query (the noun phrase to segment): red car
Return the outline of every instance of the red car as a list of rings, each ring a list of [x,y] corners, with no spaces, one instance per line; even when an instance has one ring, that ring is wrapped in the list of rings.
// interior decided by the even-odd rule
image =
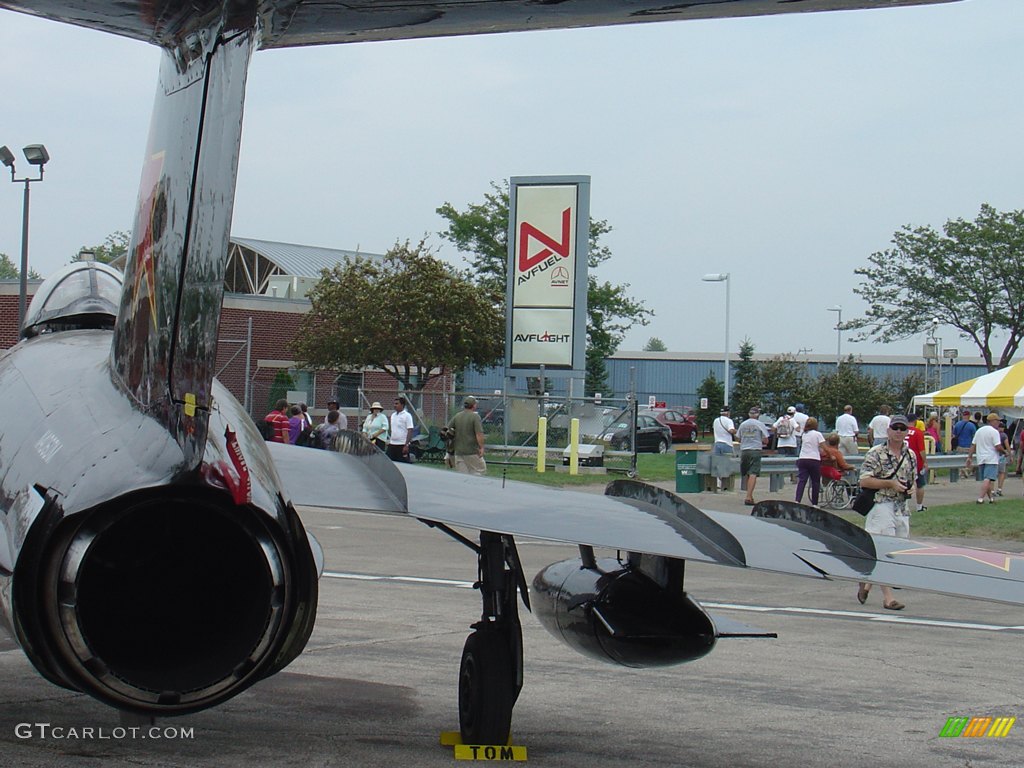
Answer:
[[[684,443],[695,442],[698,431],[695,417],[690,413],[684,413],[682,409],[670,408],[655,408],[641,411],[640,413],[648,415],[671,430],[673,442],[680,442]]]

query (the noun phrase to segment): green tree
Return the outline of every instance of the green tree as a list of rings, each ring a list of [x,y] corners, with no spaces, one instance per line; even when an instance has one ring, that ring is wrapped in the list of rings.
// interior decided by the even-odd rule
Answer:
[[[777,416],[781,415],[788,407],[808,400],[813,383],[809,376],[806,363],[790,354],[786,354],[761,363],[761,384],[762,388],[761,405],[765,412]]]
[[[741,343],[739,349],[739,359],[733,366],[732,390],[730,400],[730,404],[733,412],[740,420],[744,419],[752,407],[761,405],[764,388],[759,364],[753,360],[754,344],[746,337]]]
[[[706,409],[696,409],[696,419],[699,427],[704,433],[711,429],[713,421],[719,414],[724,403],[724,383],[716,378],[713,372],[709,370],[707,377],[702,381],[697,390],[698,401],[703,398],[707,398],[708,405]]]
[[[320,281],[309,294],[311,306],[291,347],[303,366],[339,370],[357,369],[372,366],[389,372],[407,389],[422,389],[442,370],[459,371],[469,366],[482,367],[495,364],[502,356],[504,317],[489,297],[481,293],[465,274],[436,258],[422,242],[412,248],[408,242],[395,245],[380,262],[357,258],[325,271]]]
[[[295,389],[295,383],[293,378],[287,370],[278,370],[275,376],[270,389],[268,399],[268,408],[273,409],[279,399],[287,399],[287,392]]]
[[[652,352],[663,352],[667,351],[667,347],[663,341],[660,338],[651,336],[643,348],[643,351]]]
[[[19,268],[6,254],[0,253],[0,279],[19,279],[21,274]],[[30,268],[28,277],[31,279],[40,279],[40,275]]]
[[[105,238],[103,244],[95,246],[83,246],[72,258],[72,262],[82,260],[84,256],[92,260],[108,264],[120,259],[119,265],[124,268],[123,258],[127,252],[130,241],[130,233],[123,231],[116,231]]]
[[[853,291],[870,303],[866,315],[844,324],[844,328],[859,331],[856,340],[874,338],[884,342],[908,338],[931,329],[933,318],[958,330],[961,337],[975,343],[990,370],[1008,366],[1024,337],[1024,269],[1020,269],[1024,253],[1024,210],[1001,212],[984,203],[975,221],[947,220],[941,235],[930,226],[912,228],[908,224],[892,236],[892,248],[871,254],[868,266],[854,271],[864,279]],[[992,348],[995,334],[1008,336],[996,361]]]
[[[608,393],[608,387],[604,360],[614,354],[628,330],[635,325],[646,325],[653,312],[627,294],[628,284],[617,285],[598,281],[593,271],[612,256],[610,250],[600,242],[600,238],[612,230],[606,221],[591,219],[589,229],[587,312],[588,312],[585,394]],[[467,254],[476,283],[504,309],[507,268],[507,235],[509,211],[509,186],[491,182],[491,191],[485,194],[483,203],[469,204],[462,212],[446,201],[436,212],[448,221],[448,228],[439,235],[455,245],[460,252]]]

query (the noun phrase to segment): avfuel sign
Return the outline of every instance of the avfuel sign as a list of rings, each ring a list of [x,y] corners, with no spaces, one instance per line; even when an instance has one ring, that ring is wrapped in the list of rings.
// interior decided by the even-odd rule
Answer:
[[[508,253],[506,368],[510,374],[539,375],[542,364],[546,374],[583,377],[585,367],[586,316],[590,178],[586,176],[542,176],[510,178]]]

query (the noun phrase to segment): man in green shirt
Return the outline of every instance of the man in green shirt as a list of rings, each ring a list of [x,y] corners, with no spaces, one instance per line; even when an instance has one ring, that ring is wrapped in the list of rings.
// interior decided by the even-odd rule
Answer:
[[[476,410],[476,397],[466,396],[463,402],[463,410],[454,416],[448,426],[453,431],[452,450],[455,456],[455,469],[460,472],[482,476],[487,472],[484,457],[485,438],[480,417]]]

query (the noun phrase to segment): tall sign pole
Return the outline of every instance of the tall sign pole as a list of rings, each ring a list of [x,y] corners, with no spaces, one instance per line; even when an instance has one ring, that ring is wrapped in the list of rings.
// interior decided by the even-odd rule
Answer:
[[[540,176],[510,178],[506,338],[506,375],[538,376],[542,367],[546,375],[554,377],[583,378],[585,371],[590,178],[586,176]]]

